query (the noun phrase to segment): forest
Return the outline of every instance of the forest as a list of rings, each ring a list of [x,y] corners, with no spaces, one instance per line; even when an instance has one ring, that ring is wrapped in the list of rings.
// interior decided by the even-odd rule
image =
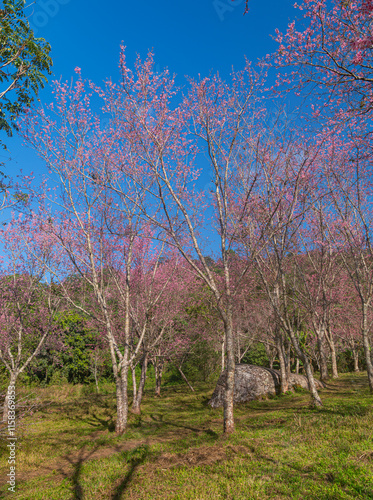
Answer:
[[[11,440],[14,419],[21,437],[19,467],[25,474],[19,498],[72,498],[116,498],[373,498],[370,416],[373,390],[372,325],[373,321],[372,170],[372,1],[304,0],[297,8],[301,17],[276,34],[277,51],[223,79],[218,73],[185,80],[181,87],[169,71],[157,68],[153,52],[129,65],[125,45],[120,46],[118,81],[108,79],[101,85],[84,76],[84,68],[76,67],[74,80],[53,80],[53,102],[48,104],[30,100],[3,112],[3,128],[9,133],[14,129],[43,162],[49,173],[44,179],[24,175],[16,181],[3,173],[1,213],[12,214],[1,225],[0,310],[0,374],[2,414],[1,434]],[[277,371],[280,382],[275,394],[256,401],[235,405],[235,378],[241,365],[254,365]],[[42,447],[46,455],[60,449],[71,469],[57,461],[48,472],[62,480],[59,491],[35,483],[35,442],[43,426],[47,429]],[[208,403],[220,375],[224,374],[222,411],[211,408]],[[197,478],[204,467],[221,479],[220,490],[209,494],[214,485]],[[162,489],[152,488],[147,479],[166,470]],[[292,374],[303,374],[307,389],[291,382]],[[38,73],[33,90],[44,85]],[[285,440],[294,450],[279,451]],[[105,470],[105,479],[88,467]],[[195,473],[196,490],[187,488]],[[302,456],[302,438],[310,449]],[[328,458],[328,445],[339,448]],[[48,59],[38,71],[48,71]],[[248,2],[240,7],[250,15]],[[289,474],[290,462],[297,475]],[[56,444],[66,432],[66,441]]]

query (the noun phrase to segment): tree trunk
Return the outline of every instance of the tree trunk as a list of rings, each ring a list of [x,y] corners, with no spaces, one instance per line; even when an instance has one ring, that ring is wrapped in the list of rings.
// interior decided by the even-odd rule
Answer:
[[[281,385],[280,390],[281,394],[285,394],[289,389],[288,378],[287,374],[286,363],[284,353],[284,349],[283,334],[279,331],[276,335],[276,344],[279,362],[280,364],[280,371]]]
[[[300,358],[296,357],[296,374],[299,374],[299,368],[300,366],[299,359]]]
[[[221,372],[223,372],[225,368],[225,339],[223,338],[221,350]]]
[[[339,377],[338,373],[337,360],[335,345],[332,333],[331,334],[330,326],[328,326],[325,336],[329,346],[331,355],[332,369],[332,378],[337,378]]]
[[[269,360],[270,368],[273,369],[273,364],[276,356],[277,350],[276,348],[271,347],[266,343],[264,343],[265,348],[268,359]]]
[[[136,398],[134,397],[133,403],[131,411],[135,414],[141,414],[141,405],[143,394],[146,378],[147,369],[148,365],[148,353],[145,353],[145,354],[142,361],[141,372],[140,380]]]
[[[331,337],[330,346],[330,347],[332,366],[332,378],[337,378],[339,377],[337,364],[337,360],[335,346],[334,341]]]
[[[317,342],[319,354],[319,365],[320,377],[322,381],[325,381],[329,379],[328,369],[327,362],[327,358],[325,350],[324,335],[320,332],[318,332],[317,338]]]
[[[10,379],[4,402],[3,415],[2,421],[8,425],[9,410],[14,411],[15,411],[15,400],[16,382],[18,375],[17,373],[12,372],[10,375]],[[12,421],[13,423],[13,418]]]
[[[116,393],[117,415],[115,430],[116,434],[120,435],[124,433],[126,429],[127,420],[125,414],[125,405],[123,399],[123,393],[122,389],[121,378],[118,374],[115,381],[116,385]]]
[[[303,362],[306,375],[308,382],[310,393],[311,391],[312,402],[314,407],[322,406],[322,403],[315,385],[313,374],[311,368],[311,366],[307,357],[308,356],[304,356]]]
[[[121,418],[122,418],[119,432],[117,431],[118,434],[123,434],[126,429],[128,421],[128,412],[129,408],[128,397],[128,374],[129,368],[128,364],[124,364],[121,368],[120,375],[120,386],[122,398],[121,401],[122,405],[122,409]]]
[[[354,372],[358,373],[360,371],[359,368],[359,357],[358,352],[357,350],[353,348],[352,350],[353,354],[354,362]]]
[[[229,303],[228,308],[228,317],[225,323],[225,336],[227,355],[227,373],[224,403],[224,434],[234,433],[234,413],[233,409],[234,405],[234,393],[235,361],[234,344],[232,322],[231,306]]]
[[[156,384],[155,389],[155,395],[160,398],[161,392],[161,386],[162,376],[163,372],[164,362],[159,360],[159,358],[156,358],[154,365],[155,375],[155,380]]]
[[[303,352],[299,345],[298,339],[295,336],[293,331],[289,329],[289,335],[291,339],[297,357],[301,360],[303,364],[303,368],[307,378],[310,392],[311,392],[312,403],[314,407],[322,406],[321,400],[318,394],[314,380],[311,364],[307,356]]]
[[[137,389],[136,372],[136,366],[132,365],[131,368],[132,377],[133,393],[133,401],[135,401],[137,397]]]
[[[181,368],[182,367],[177,367],[179,372],[181,375],[183,379],[187,384],[191,391],[194,392],[194,389],[189,382],[186,377]]]
[[[97,351],[95,351],[94,364],[94,375],[96,387],[97,394],[99,393],[99,389],[97,373]]]
[[[285,363],[286,361],[286,370],[287,380],[289,380],[291,372],[291,342],[287,341],[286,354]]]
[[[371,357],[371,348],[369,338],[367,320],[367,311],[368,307],[365,303],[363,306],[363,322],[362,326],[363,342],[365,356],[366,360],[368,379],[370,392],[373,393],[373,367]]]

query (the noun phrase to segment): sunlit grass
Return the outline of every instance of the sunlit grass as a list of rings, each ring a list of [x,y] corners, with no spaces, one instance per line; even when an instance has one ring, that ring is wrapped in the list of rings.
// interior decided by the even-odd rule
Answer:
[[[110,499],[128,498],[139,499],[328,499],[373,498],[373,397],[369,394],[366,375],[343,375],[338,381],[332,381],[322,393],[324,407],[316,410],[309,407],[309,395],[305,391],[241,405],[236,408],[236,433],[226,438],[222,433],[222,411],[209,408],[207,402],[213,388],[201,384],[193,394],[185,386],[166,387],[161,398],[155,398],[151,389],[146,393],[141,417],[131,415],[128,432],[122,437],[117,437],[113,431],[115,412],[114,394],[85,394],[81,387],[67,386],[35,390],[36,395],[45,404],[35,414],[25,419],[17,451],[17,500]],[[2,444],[1,479],[6,476],[6,446]]]

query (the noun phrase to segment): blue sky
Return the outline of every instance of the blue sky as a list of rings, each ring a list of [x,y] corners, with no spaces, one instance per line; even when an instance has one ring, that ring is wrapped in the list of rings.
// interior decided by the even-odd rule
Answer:
[[[27,11],[30,23],[38,36],[46,39],[52,45],[53,75],[50,80],[57,79],[70,80],[74,75],[74,67],[82,67],[82,75],[99,84],[109,76],[115,80],[118,73],[119,46],[122,41],[127,48],[127,59],[131,65],[139,53],[144,58],[150,48],[154,51],[156,63],[161,68],[166,67],[178,76],[178,83],[182,85],[185,76],[204,76],[217,71],[224,77],[228,77],[231,68],[239,69],[243,67],[245,56],[254,62],[277,47],[271,37],[277,27],[283,31],[299,12],[293,8],[294,0],[249,0],[250,12],[243,17],[245,0],[142,0],[125,0],[120,2],[91,0],[36,0]],[[11,139],[4,138],[10,151],[11,160],[6,160],[6,172],[15,178],[21,169],[27,174],[34,170],[35,175],[45,173],[43,164],[32,150],[22,145],[22,141],[16,136]],[[47,103],[53,100],[48,86],[40,94],[41,102]]]

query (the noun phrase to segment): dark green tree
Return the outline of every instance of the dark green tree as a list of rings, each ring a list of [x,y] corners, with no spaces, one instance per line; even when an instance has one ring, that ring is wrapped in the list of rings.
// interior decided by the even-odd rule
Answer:
[[[0,130],[5,131],[8,136],[12,136],[12,131],[17,129],[16,121],[19,114],[28,108],[38,94],[39,89],[43,88],[47,80],[46,75],[51,73],[52,60],[49,55],[51,47],[44,39],[35,37],[24,12],[25,4],[24,0],[3,0],[3,5],[0,11]],[[5,148],[1,140],[0,144]]]

